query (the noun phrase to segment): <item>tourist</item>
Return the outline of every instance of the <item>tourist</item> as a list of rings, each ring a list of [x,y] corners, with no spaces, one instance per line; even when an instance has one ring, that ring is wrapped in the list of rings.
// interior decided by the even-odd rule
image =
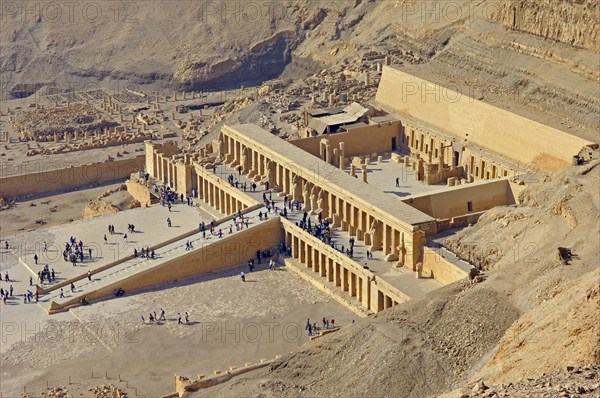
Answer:
[[[400,183],[399,185],[400,181],[400,180],[397,176],[396,181],[396,187],[400,187]]]
[[[58,297],[63,298],[64,298],[64,293],[62,287],[60,290],[60,296]]]
[[[92,273],[91,275],[91,271],[87,271],[87,277],[89,281],[93,280],[91,278]]]
[[[178,313],[178,324],[182,324],[182,317],[180,313]]]
[[[34,258],[33,256],[36,266],[38,263],[38,258],[37,254],[34,254]]]
[[[240,273],[240,274],[242,282],[245,282],[245,275],[243,271]]]
[[[13,285],[11,284],[9,288],[10,295],[12,298],[13,294]]]
[[[145,324],[145,319],[143,315],[141,317],[142,324]]]
[[[32,276],[30,276],[29,281],[29,285],[32,286],[33,284],[33,280]]]
[[[187,311],[185,313],[185,323],[188,324],[189,322],[189,315]]]
[[[333,319],[331,319],[331,322],[332,328],[335,328],[335,320]]]
[[[166,320],[165,316],[165,312],[161,307],[160,312],[160,316],[159,320]]]
[[[168,227],[171,227],[172,225],[171,219],[169,218],[167,218],[167,223]]]
[[[75,290],[75,286],[73,282],[72,282],[70,286],[70,287],[72,294]]]
[[[104,244],[107,244],[107,237],[105,233],[104,238]]]

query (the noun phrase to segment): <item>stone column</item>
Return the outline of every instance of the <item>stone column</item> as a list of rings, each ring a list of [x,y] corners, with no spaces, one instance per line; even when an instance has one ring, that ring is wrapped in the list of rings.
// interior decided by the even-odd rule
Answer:
[[[391,230],[391,242],[390,253],[386,256],[385,260],[389,262],[398,260],[398,248],[397,246],[398,244],[396,236],[396,232],[392,227]]]
[[[305,181],[304,186],[302,202],[303,200],[303,210],[307,212],[311,210],[310,191],[309,187],[310,185],[309,183]]]
[[[370,228],[369,232],[371,240],[371,244],[370,251],[379,250],[382,248],[383,224],[376,219],[373,219]]]
[[[338,150],[339,156],[339,166],[340,170],[344,170],[345,168],[345,144],[344,142],[340,142],[339,145],[339,152]]]
[[[318,189],[316,185],[313,185],[310,196],[311,209],[310,213],[314,215],[318,210],[318,204],[317,206],[318,196],[320,191],[319,188]]]
[[[367,167],[366,165],[362,165],[362,172],[363,182],[367,183],[368,182],[367,179]]]

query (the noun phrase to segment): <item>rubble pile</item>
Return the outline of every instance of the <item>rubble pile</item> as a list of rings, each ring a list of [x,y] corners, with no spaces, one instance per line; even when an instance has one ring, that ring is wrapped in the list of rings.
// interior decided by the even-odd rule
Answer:
[[[121,389],[111,384],[111,385],[107,386],[103,385],[94,387],[87,390],[92,393],[95,398],[126,398],[128,394]]]
[[[76,131],[98,131],[119,126],[119,124],[89,104],[81,103],[76,103],[65,107],[49,108],[40,108],[10,116],[9,122],[15,130],[21,134],[21,136],[29,140],[34,140],[42,142],[46,142],[54,140],[55,133],[73,133]]]

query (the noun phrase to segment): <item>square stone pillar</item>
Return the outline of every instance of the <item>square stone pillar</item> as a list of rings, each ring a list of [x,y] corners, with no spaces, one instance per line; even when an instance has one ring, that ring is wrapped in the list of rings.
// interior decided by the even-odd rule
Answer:
[[[328,142],[325,146],[325,152],[326,158],[325,160],[326,162],[331,164],[332,162],[332,149],[329,143]]]

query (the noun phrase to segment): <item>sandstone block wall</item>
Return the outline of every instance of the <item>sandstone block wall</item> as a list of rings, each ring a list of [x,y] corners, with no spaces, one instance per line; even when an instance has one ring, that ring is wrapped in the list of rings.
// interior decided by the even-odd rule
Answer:
[[[471,213],[487,210],[493,207],[514,204],[516,203],[515,197],[512,190],[511,185],[507,179],[502,179],[444,188],[445,189],[439,191],[412,196],[402,200],[406,203],[437,219],[447,219]],[[471,202],[471,210],[469,210],[468,203]]]
[[[323,138],[328,139],[332,148],[339,148],[339,143],[344,142],[344,156],[349,157],[367,154],[388,152],[392,151],[392,138],[395,137],[398,146],[400,146],[401,134],[401,122],[399,120],[353,128],[346,132],[330,134],[293,140],[288,142],[310,153],[315,156],[320,157],[320,142]]]
[[[424,251],[424,256],[422,277],[428,277],[433,276],[434,279],[444,285],[452,283],[468,276],[468,271],[450,262],[441,256],[439,252],[425,246]]]
[[[585,146],[592,143],[564,132],[469,97],[468,90],[456,91],[440,86],[404,72],[392,66],[385,66],[376,97],[377,102],[386,109],[403,113],[421,120],[443,131],[447,131],[456,136],[459,141],[467,146],[473,144],[481,146],[501,155],[525,164],[534,163],[543,171],[553,172],[570,165],[573,157]]]
[[[12,197],[24,195],[59,191],[86,185],[98,183],[103,183],[126,178],[132,173],[143,169],[146,157],[142,155],[137,157],[124,159],[100,162],[68,167],[48,169],[44,167],[36,167],[35,163],[13,167],[6,164],[0,164],[0,197]]]
[[[142,207],[149,207],[156,198],[150,193],[149,188],[136,181],[130,181],[126,181],[127,191],[133,198],[139,202]]]

